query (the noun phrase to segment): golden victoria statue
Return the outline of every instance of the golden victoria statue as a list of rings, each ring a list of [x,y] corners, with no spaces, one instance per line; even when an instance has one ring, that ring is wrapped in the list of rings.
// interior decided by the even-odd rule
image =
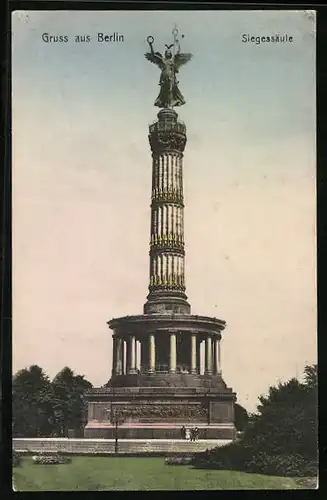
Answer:
[[[174,43],[170,45],[166,45],[166,50],[164,56],[159,52],[155,52],[153,48],[154,39],[152,36],[148,36],[147,41],[151,50],[145,54],[146,59],[155,64],[161,69],[161,72],[159,84],[161,88],[154,105],[163,108],[172,108],[176,106],[184,105],[186,101],[183,96],[178,87],[177,75],[180,67],[188,62],[192,57],[192,53],[180,53],[180,43],[178,39],[178,31],[176,26],[173,31]]]

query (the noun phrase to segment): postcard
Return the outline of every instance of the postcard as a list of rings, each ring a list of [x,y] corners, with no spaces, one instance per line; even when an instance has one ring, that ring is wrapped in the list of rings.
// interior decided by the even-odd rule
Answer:
[[[12,158],[13,314],[13,488],[19,491],[224,490],[317,488],[317,353],[316,244],[316,135],[315,12],[302,10],[94,11],[16,11],[12,13]]]

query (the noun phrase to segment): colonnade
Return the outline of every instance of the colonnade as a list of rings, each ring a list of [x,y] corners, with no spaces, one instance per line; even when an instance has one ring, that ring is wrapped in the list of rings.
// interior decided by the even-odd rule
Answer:
[[[141,372],[152,373],[160,372],[156,360],[156,337],[153,333],[138,340],[135,335],[118,336],[116,333],[113,337],[113,375],[126,375],[138,373],[138,366],[140,366]],[[194,333],[182,333],[182,340],[190,339],[190,347],[186,372],[193,374],[200,374],[200,354],[202,341],[205,345],[204,354],[204,374],[211,375],[216,375],[221,374],[221,362],[220,335],[207,335],[205,336]],[[177,338],[178,332],[169,332],[169,353],[167,353],[167,364],[169,373],[173,374],[180,371],[180,362],[177,355]],[[140,342],[140,348],[141,360],[138,359],[138,342]],[[159,333],[163,336],[163,331]]]

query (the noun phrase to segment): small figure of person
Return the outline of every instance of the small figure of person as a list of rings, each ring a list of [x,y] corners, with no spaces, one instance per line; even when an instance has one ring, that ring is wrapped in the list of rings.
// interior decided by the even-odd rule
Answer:
[[[184,425],[183,425],[181,429],[181,435],[182,439],[186,439],[186,429]]]
[[[189,430],[187,427],[185,436],[186,440],[190,440],[190,428]]]
[[[199,436],[199,430],[197,426],[194,430],[194,440],[197,440]]]
[[[195,441],[195,430],[193,427],[190,432],[190,439],[191,441]]]

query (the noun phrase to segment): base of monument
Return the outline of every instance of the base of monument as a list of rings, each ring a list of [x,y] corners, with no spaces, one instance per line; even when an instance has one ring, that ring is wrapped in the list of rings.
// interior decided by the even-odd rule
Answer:
[[[199,440],[224,440],[231,441],[235,439],[236,435],[234,424],[210,425],[204,425],[201,423],[192,423],[186,422],[175,424],[166,423],[149,425],[122,424],[118,429],[119,439],[164,439],[181,440],[181,427],[190,428],[199,427]],[[97,438],[110,439],[114,439],[116,435],[116,427],[109,424],[104,424],[100,422],[89,422],[84,430],[84,438],[93,439]]]
[[[235,393],[222,382],[216,387],[148,387],[142,386],[93,388],[84,395],[88,405],[88,421],[84,431],[84,438],[114,438],[116,431],[115,423],[118,418],[118,426],[119,438],[126,439],[180,439],[182,427],[199,429],[199,439],[220,439],[231,440],[236,438],[236,432],[234,422],[234,409]]]

